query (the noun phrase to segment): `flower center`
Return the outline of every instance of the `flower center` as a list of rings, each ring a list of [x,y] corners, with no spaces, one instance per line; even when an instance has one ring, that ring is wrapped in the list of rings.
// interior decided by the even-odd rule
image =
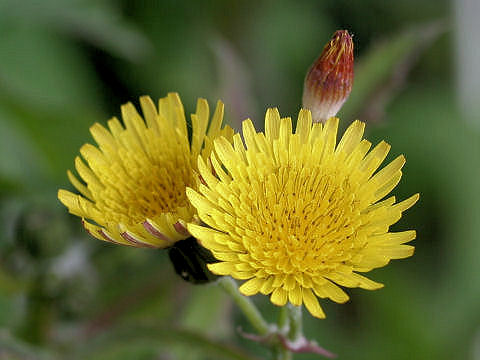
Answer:
[[[294,273],[298,272],[309,273],[316,273],[329,270],[350,259],[354,252],[354,234],[360,225],[355,190],[349,177],[331,169],[327,170],[317,166],[309,168],[293,169],[289,166],[279,168],[275,175],[269,175],[262,184],[264,191],[259,192],[264,198],[252,203],[253,217],[258,219],[256,230],[260,233],[256,240],[249,238],[253,241],[247,245],[253,256],[258,258],[273,273]]]
[[[108,170],[96,174],[105,186],[96,197],[96,206],[104,215],[106,222],[121,223],[128,225],[138,224],[148,218],[153,218],[162,213],[175,213],[177,209],[188,205],[185,190],[186,186],[194,186],[193,173],[188,155],[175,149],[168,149],[153,146],[144,152],[125,150],[119,152],[119,159],[111,164]]]

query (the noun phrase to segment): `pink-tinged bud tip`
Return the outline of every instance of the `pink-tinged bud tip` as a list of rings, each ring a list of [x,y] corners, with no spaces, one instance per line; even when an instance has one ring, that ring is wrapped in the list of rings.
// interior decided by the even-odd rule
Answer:
[[[353,64],[353,44],[352,37],[347,30],[338,30],[334,34],[331,40],[327,43],[318,59],[313,64],[309,70],[305,79],[303,97],[303,107],[309,109],[312,113],[313,122],[324,122],[329,118],[336,115],[348,97],[352,88],[354,75]]]

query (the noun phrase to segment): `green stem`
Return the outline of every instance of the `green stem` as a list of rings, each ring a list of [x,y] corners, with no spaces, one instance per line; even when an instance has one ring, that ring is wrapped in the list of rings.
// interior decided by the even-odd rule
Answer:
[[[291,341],[295,341],[303,335],[302,324],[302,306],[295,306],[288,303],[288,314],[290,325],[288,337]]]
[[[291,360],[292,358],[292,354],[289,350],[285,348],[281,345],[280,345],[274,348],[274,357],[272,357],[276,360]]]
[[[253,327],[255,328],[259,335],[265,335],[269,333],[269,326],[257,308],[250,299],[242,295],[238,290],[236,282],[230,277],[224,276],[218,280],[219,285],[229,294],[237,305],[247,318]]]
[[[283,334],[289,329],[289,311],[287,306],[282,306],[279,311],[278,322],[277,320],[278,331]],[[291,352],[287,349],[279,342],[274,348],[274,360],[291,360],[292,356]]]
[[[278,326],[278,330],[282,333],[284,329],[288,329],[289,325],[289,317],[288,310],[287,306],[283,306],[281,307],[280,307],[277,324]]]

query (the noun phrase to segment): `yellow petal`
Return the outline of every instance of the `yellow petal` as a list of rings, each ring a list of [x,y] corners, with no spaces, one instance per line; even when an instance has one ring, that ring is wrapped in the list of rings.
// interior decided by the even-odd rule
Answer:
[[[279,288],[274,289],[270,298],[271,302],[276,305],[278,306],[282,306],[286,304],[288,295],[287,291],[282,288],[279,287]]]
[[[229,275],[235,272],[235,266],[233,263],[225,262],[220,262],[218,263],[208,264],[207,266],[210,271],[215,274],[220,275]]]
[[[296,287],[289,291],[288,292],[288,296],[290,303],[296,306],[300,306],[302,304],[302,300],[303,296],[302,294],[303,292],[301,287],[297,285]]]
[[[244,295],[249,296],[257,294],[265,281],[265,279],[255,278],[254,278],[247,281],[239,287],[239,291]]]
[[[313,294],[311,290],[312,289],[303,289],[303,293],[302,294],[303,298],[303,302],[305,305],[307,309],[313,316],[321,319],[325,318],[325,314],[319,304],[318,300]]]

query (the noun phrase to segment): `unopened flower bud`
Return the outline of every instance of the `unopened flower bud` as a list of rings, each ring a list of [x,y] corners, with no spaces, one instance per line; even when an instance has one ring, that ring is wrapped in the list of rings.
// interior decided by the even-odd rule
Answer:
[[[331,40],[327,43],[318,59],[314,63],[309,70],[305,79],[303,97],[303,107],[309,109],[312,113],[312,117],[315,122],[324,122],[329,118],[336,115],[339,110],[348,97],[352,89],[354,73],[353,68],[353,43],[351,35],[345,30],[338,30],[334,34]]]

